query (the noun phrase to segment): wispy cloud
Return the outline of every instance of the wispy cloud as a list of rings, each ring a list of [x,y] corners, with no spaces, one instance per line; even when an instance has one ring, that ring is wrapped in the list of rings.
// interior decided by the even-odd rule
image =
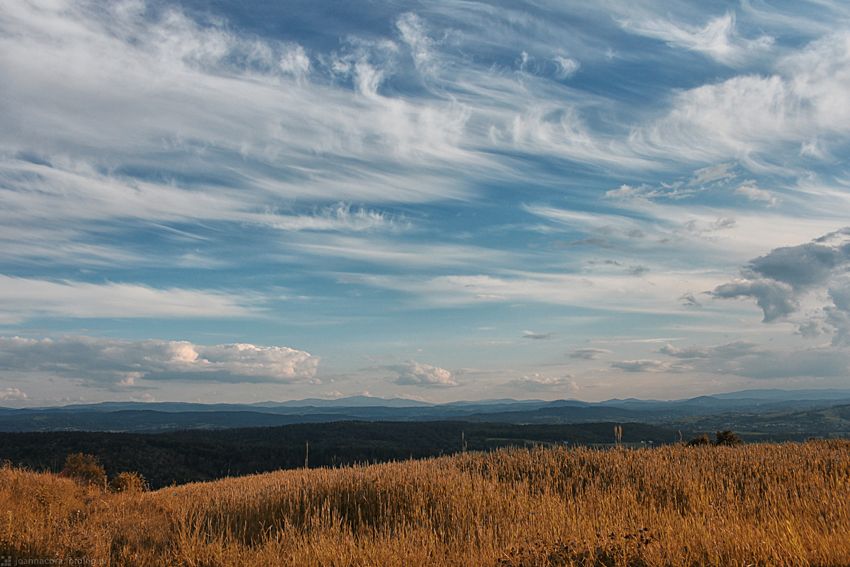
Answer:
[[[166,288],[160,289],[142,285],[119,283],[105,283],[101,284],[67,280],[53,281],[0,275],[0,322],[7,324],[16,323],[38,317],[83,318],[211,318],[260,317],[262,297],[253,292],[240,296],[223,292],[180,288]]]
[[[774,38],[764,35],[751,39],[742,37],[736,28],[736,19],[734,11],[710,19],[703,27],[678,23],[671,20],[648,15],[638,20],[625,19],[620,22],[623,28],[634,33],[661,40],[672,46],[698,52],[725,64],[738,65],[768,49],[774,44]]]
[[[683,159],[696,162],[709,162],[736,159],[754,171],[788,171],[788,163],[778,163],[769,155],[791,145],[797,154],[801,146],[816,138],[821,142],[827,137],[840,144],[840,137],[850,131],[850,114],[842,109],[847,107],[850,78],[842,71],[850,58],[850,35],[844,32],[837,33],[813,42],[800,51],[785,56],[776,63],[772,73],[738,75],[722,81],[685,90],[676,95],[666,116],[656,122],[636,127],[631,137],[634,151],[641,155]]]
[[[522,333],[522,338],[533,340],[548,340],[555,336],[551,333],[545,333],[537,332],[529,330],[524,330]]]
[[[522,391],[546,391],[569,395],[577,393],[581,388],[571,376],[549,376],[538,373],[534,373],[512,380],[507,384]]]
[[[768,334],[809,362],[823,353],[826,367],[793,377],[834,376],[850,333],[843,230],[850,210],[850,175],[842,160],[850,131],[849,8],[835,1],[718,6],[679,0],[659,6],[650,1],[484,3],[447,1],[371,4],[344,15],[305,4],[295,13],[276,3],[246,11],[227,1],[205,8],[167,1],[35,0],[2,4],[0,18],[0,324],[21,335],[37,324],[53,337],[76,324],[110,325],[110,336],[139,336],[139,325],[221,336],[220,342],[276,343],[278,336],[300,336],[329,350],[322,363],[353,383],[400,389],[428,385],[434,397],[475,396],[476,381],[442,368],[413,362],[358,372],[350,358],[354,342],[382,361],[418,358],[409,345],[433,333],[448,368],[480,367],[498,348],[493,340],[464,349],[467,330],[486,326],[518,348],[498,355],[504,371],[480,375],[509,394],[533,390],[555,396],[571,367],[542,371],[533,356],[564,357],[563,345],[618,343],[616,353],[586,348],[571,353],[583,394],[610,375],[608,390],[659,386],[670,371],[696,388],[782,373],[765,365],[775,348],[761,343],[733,356],[724,346]],[[682,339],[661,353],[650,339],[672,336]],[[256,324],[233,335],[235,318],[254,318]],[[37,387],[19,386],[33,399],[43,399]],[[517,339],[518,320],[530,340]],[[322,327],[321,340],[305,330]]]

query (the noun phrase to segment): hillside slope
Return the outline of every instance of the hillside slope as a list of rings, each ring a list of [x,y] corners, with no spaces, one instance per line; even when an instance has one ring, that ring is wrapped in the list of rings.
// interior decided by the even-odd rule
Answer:
[[[644,450],[517,449],[351,468],[286,471],[169,488],[143,494],[109,494],[51,475],[6,468],[0,471],[0,509],[10,511],[10,521],[0,522],[0,554],[30,560],[75,558],[99,565],[181,565],[202,566],[263,565],[458,565],[510,566],[553,565],[850,565],[850,443],[834,441],[779,445],[754,445],[732,448],[671,446]]]

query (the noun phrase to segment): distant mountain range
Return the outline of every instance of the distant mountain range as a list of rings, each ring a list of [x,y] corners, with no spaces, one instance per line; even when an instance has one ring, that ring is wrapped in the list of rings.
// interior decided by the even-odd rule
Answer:
[[[576,400],[519,400],[505,399],[432,404],[415,400],[358,396],[330,400],[314,398],[294,401],[245,404],[208,404],[177,402],[110,402],[24,409],[0,408],[0,431],[38,431],[67,430],[152,432],[186,429],[215,429],[342,421],[423,421],[456,420],[475,422],[528,424],[561,424],[611,421],[665,424],[683,424],[735,422],[735,417],[752,421],[757,416],[768,418],[850,404],[850,390],[792,390],[765,389],[734,392],[670,401],[631,399],[614,399],[601,402],[587,402]]]

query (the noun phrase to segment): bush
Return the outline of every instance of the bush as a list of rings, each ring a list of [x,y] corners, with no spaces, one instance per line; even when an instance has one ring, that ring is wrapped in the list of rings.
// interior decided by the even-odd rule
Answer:
[[[144,477],[139,472],[121,472],[114,476],[110,483],[111,490],[115,492],[136,493],[148,490],[148,484]]]
[[[105,470],[100,464],[94,455],[79,453],[74,453],[67,456],[65,462],[64,467],[60,474],[62,476],[70,478],[81,484],[94,486],[105,487],[107,478]]]
[[[715,445],[720,446],[736,446],[742,444],[742,441],[739,436],[735,433],[729,430],[723,431],[717,431],[716,436]]]
[[[704,446],[711,445],[711,442],[707,434],[702,434],[702,435],[694,438],[688,441],[687,446]]]

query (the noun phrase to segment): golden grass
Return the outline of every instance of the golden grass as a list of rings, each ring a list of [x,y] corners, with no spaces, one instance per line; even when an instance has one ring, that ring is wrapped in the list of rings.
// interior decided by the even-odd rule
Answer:
[[[0,555],[29,558],[85,559],[88,564],[222,566],[248,565],[407,566],[448,565],[534,566],[557,565],[824,565],[850,565],[850,442],[831,442],[691,448],[676,446],[635,450],[549,449],[513,450],[350,468],[287,471],[180,486],[142,494],[101,492],[52,475],[10,469],[0,470]]]

